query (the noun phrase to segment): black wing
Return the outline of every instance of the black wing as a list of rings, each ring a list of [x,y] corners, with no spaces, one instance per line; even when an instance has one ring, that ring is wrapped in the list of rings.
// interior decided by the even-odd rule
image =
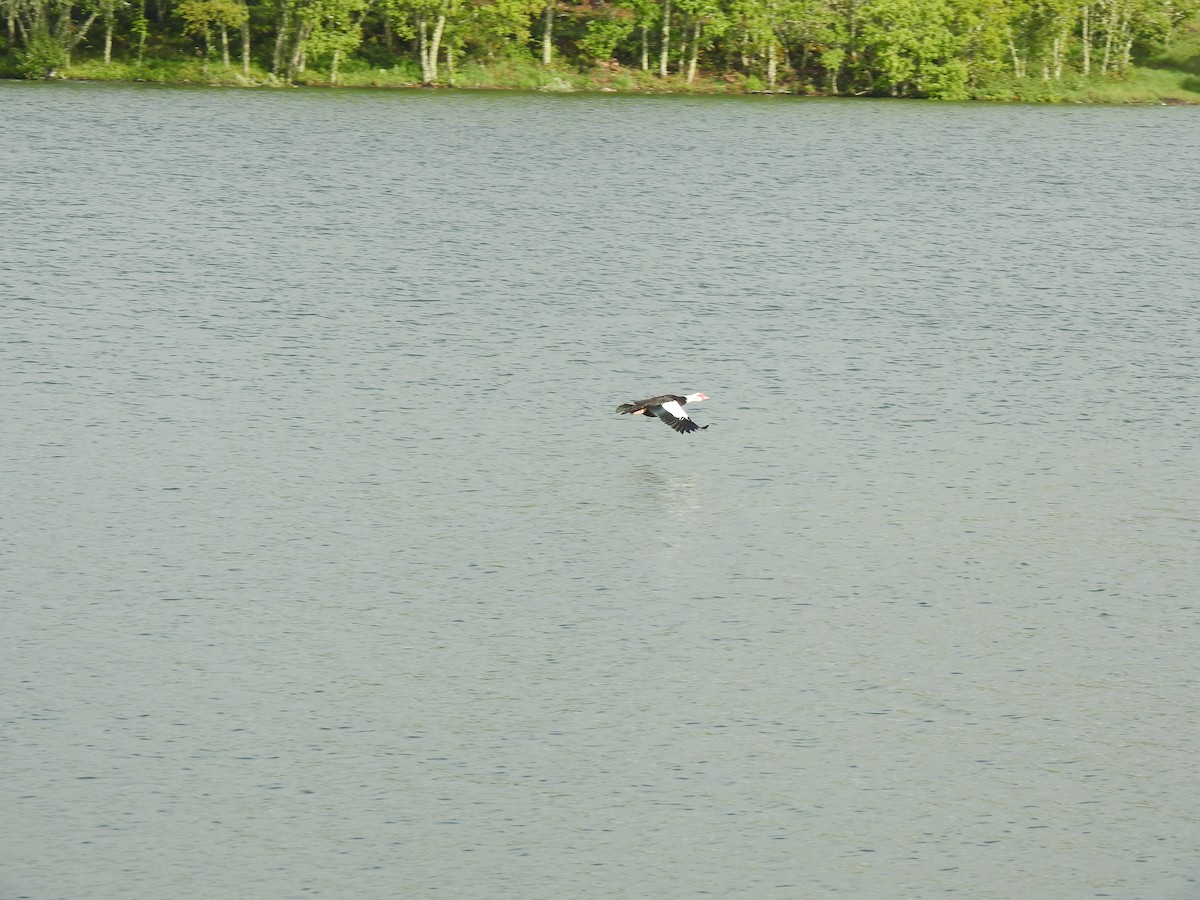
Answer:
[[[681,404],[673,398],[668,398],[662,405],[655,408],[653,413],[678,433],[689,433],[702,429],[684,411]]]

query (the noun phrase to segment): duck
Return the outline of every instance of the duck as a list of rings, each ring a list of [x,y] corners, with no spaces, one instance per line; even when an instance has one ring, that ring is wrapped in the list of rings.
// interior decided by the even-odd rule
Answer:
[[[705,401],[711,398],[700,392],[686,395],[668,394],[653,397],[632,403],[622,403],[616,409],[617,413],[622,414],[652,416],[656,417],[680,434],[707,429],[708,425],[701,426],[692,420],[683,407],[688,404]]]

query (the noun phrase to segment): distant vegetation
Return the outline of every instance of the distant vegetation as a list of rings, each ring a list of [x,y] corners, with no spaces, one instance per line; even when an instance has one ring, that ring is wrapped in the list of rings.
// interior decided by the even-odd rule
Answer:
[[[782,92],[802,94],[994,99],[1200,102],[1200,0],[1,0],[0,75],[146,81],[260,84],[437,85],[563,90]]]

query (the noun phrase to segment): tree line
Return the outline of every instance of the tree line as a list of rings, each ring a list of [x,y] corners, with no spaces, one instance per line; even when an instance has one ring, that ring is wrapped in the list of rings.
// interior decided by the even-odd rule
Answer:
[[[116,58],[140,66],[148,59],[197,54],[207,63],[292,81],[309,68],[325,72],[334,84],[346,65],[409,66],[424,85],[452,84],[457,66],[521,58],[542,66],[623,67],[691,83],[701,73],[742,79],[750,89],[962,99],[973,95],[979,87],[1003,78],[1059,80],[1069,76],[1124,76],[1140,57],[1167,44],[1200,13],[1200,0],[0,0],[4,23],[0,46],[28,77],[46,76],[83,55],[110,63]]]

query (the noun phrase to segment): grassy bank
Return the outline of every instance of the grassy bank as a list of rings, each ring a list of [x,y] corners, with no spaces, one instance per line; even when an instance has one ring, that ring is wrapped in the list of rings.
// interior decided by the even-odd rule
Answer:
[[[1146,60],[1126,78],[1114,79],[1095,76],[1088,78],[1072,73],[1056,83],[1039,79],[994,83],[979,91],[979,99],[1018,100],[1032,102],[1053,102],[1131,104],[1163,103],[1172,104],[1200,104],[1200,32],[1192,31],[1166,50]]]
[[[354,59],[341,66],[334,84],[327,70],[312,68],[298,74],[294,81],[286,81],[255,65],[245,68],[236,60],[226,67],[219,60],[206,63],[193,58],[147,59],[143,62],[83,60],[55,69],[52,78],[65,80],[263,87],[311,86],[397,89],[422,87],[419,68],[408,63],[382,69]],[[472,62],[450,71],[441,71],[438,88],[488,89],[557,92],[591,92],[738,94],[763,92],[763,86],[755,79],[737,75],[717,77],[698,75],[691,84],[682,76],[669,75],[666,79],[642,70],[611,65],[582,70],[564,65],[543,66],[533,61],[500,61],[487,65]],[[21,77],[13,60],[0,59],[0,77],[15,78]],[[778,93],[795,93],[782,84]]]
[[[690,84],[682,75],[659,78],[656,74],[611,63],[583,70],[564,65],[543,66],[531,60],[513,60],[484,65],[473,62],[441,75],[442,87],[557,92],[601,92],[671,94],[767,94],[766,85],[756,78],[737,74],[699,75]],[[976,88],[973,99],[1001,101],[1133,104],[1200,104],[1200,35],[1190,34],[1188,40],[1151,59],[1123,80],[1069,74],[1057,82],[1037,78],[999,80]],[[330,72],[312,68],[289,83],[253,65],[247,71],[235,60],[228,68],[219,61],[176,57],[147,59],[141,63],[84,59],[54,71],[53,78],[72,80],[259,87],[330,86]],[[378,69],[358,59],[341,66],[335,85],[360,88],[420,88],[420,76],[415,64]],[[781,83],[774,93],[786,95],[816,95],[810,86]],[[0,77],[18,77],[15,60],[0,57]]]

